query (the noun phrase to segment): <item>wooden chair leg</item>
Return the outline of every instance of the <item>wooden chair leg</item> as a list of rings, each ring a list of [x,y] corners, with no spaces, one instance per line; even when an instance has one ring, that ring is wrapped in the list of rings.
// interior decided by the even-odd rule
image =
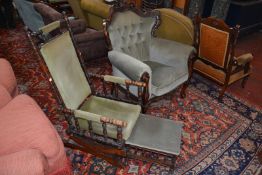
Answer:
[[[249,77],[250,76],[245,76],[247,77],[244,77],[241,83],[242,88],[245,88],[246,83]]]
[[[224,85],[221,91],[220,91],[218,99],[221,100],[222,100],[222,98],[226,90],[227,86],[228,85]]]
[[[189,75],[188,80],[184,83],[180,92],[180,96],[181,98],[185,98],[186,97],[186,93],[185,92],[189,84],[192,77],[193,71],[193,67],[194,63],[195,53],[192,53],[189,57],[188,61],[188,65]]]
[[[187,80],[183,85],[180,92],[180,96],[181,98],[185,98],[186,97],[186,93],[185,92],[188,86],[189,82]]]

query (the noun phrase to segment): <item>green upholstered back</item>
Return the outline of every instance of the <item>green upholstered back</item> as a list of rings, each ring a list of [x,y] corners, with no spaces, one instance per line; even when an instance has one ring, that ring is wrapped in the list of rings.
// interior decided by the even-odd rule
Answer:
[[[151,31],[155,21],[156,20],[152,17],[142,17],[131,11],[125,11],[123,12],[118,12],[114,13],[112,21],[108,28],[109,35],[111,42],[113,50],[116,50],[124,53],[142,61],[145,61],[149,59],[149,45],[151,38]]]
[[[67,31],[54,39],[45,44],[41,47],[40,51],[43,57],[51,75],[67,108],[73,110],[77,109],[86,97],[91,94],[91,90],[84,73],[80,64],[74,47],[69,32]]]

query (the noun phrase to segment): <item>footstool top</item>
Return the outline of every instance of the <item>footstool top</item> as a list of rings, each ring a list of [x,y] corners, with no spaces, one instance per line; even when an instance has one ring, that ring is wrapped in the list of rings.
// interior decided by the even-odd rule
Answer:
[[[131,136],[127,139],[126,144],[133,146],[136,146],[141,148],[145,148],[164,153],[176,155],[179,155],[180,151],[181,140],[181,136],[183,124],[180,122],[176,122],[172,120],[165,119],[157,117],[145,115],[146,114],[140,114],[140,115],[132,132]]]

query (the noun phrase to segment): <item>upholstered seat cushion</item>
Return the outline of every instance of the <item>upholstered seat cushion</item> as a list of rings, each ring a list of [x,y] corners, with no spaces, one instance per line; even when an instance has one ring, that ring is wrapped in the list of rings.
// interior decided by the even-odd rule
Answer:
[[[182,68],[178,65],[177,67],[173,67],[156,62],[152,61],[144,61],[144,63],[148,65],[151,68],[152,72],[152,84],[157,87],[160,88],[162,88],[169,85],[173,82],[185,75],[187,74],[187,71]]]
[[[67,161],[65,153],[63,144],[55,129],[51,123],[33,99],[26,95],[20,95],[16,97],[6,105],[0,109],[0,126],[1,130],[0,135],[0,155],[5,155],[29,149],[34,149],[38,150],[43,154],[46,159],[48,163],[49,168],[46,173],[49,174],[54,172],[65,167]],[[29,165],[32,162],[28,162]]]
[[[86,111],[108,117],[121,120],[127,122],[127,126],[123,129],[123,137],[125,140],[128,139],[137,120],[139,116],[141,109],[142,108],[138,105],[134,105],[126,103],[108,99],[103,98],[94,96],[92,96],[85,102],[81,108],[81,110]],[[117,138],[116,126],[108,125],[107,130],[108,136],[112,138]],[[101,123],[93,123],[93,128],[94,132],[98,134],[102,134],[103,132]],[[79,119],[80,127],[88,129],[88,125],[86,121]]]
[[[179,82],[179,84],[181,80],[184,81],[188,78],[188,74],[187,69],[184,69],[184,66],[178,65],[180,64],[174,65],[172,67],[158,62],[150,61],[144,61],[144,63],[148,65],[151,68],[152,72],[152,93],[158,96],[163,94],[169,91],[168,88],[173,88],[173,84]]]
[[[226,74],[221,70],[216,69],[210,65],[205,64],[205,63],[200,60],[196,60],[194,64],[194,69],[200,72],[217,81],[221,84],[223,84],[225,80]],[[249,74],[250,74],[250,71],[249,71],[245,73],[244,70],[242,70],[230,76],[229,83],[230,84],[244,77]],[[236,66],[233,66],[232,71],[235,70]]]
[[[18,93],[16,77],[15,76],[12,68],[10,64],[6,59],[1,59],[0,57],[0,84],[3,85],[10,94],[13,97],[17,95]]]

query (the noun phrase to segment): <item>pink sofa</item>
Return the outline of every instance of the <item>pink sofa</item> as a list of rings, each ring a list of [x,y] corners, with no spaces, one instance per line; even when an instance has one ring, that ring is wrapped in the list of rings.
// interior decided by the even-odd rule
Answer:
[[[67,175],[71,174],[71,169],[65,153],[63,143],[56,130],[38,105],[32,98],[26,95],[17,95],[17,90],[16,81],[12,69],[6,60],[0,59],[0,174],[7,175]]]
[[[11,95],[13,97],[17,95],[18,93],[17,84],[15,76],[11,66],[9,62],[5,59],[0,58],[0,84],[2,84],[7,90]]]

